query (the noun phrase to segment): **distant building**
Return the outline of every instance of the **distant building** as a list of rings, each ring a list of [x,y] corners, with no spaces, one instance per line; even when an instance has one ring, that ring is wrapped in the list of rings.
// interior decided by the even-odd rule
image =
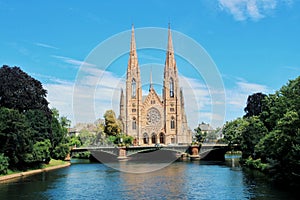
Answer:
[[[134,32],[133,26],[132,28],[129,59],[127,68],[126,85],[125,95],[121,90],[120,103],[120,114],[119,119],[121,120],[123,127],[123,132],[128,135],[134,137],[134,145],[147,145],[159,143],[162,144],[184,144],[191,143],[192,135],[188,127],[186,114],[185,114],[183,94],[180,88],[178,74],[173,47],[170,26],[168,32],[168,40],[164,73],[163,89],[162,96],[159,96],[153,87],[151,81],[150,82],[149,92],[147,96],[142,96],[142,86],[138,61]]]
[[[215,129],[211,126],[209,126],[211,125],[203,122],[197,126],[200,128],[202,133],[211,133],[215,131]]]
[[[102,124],[104,127],[105,121],[104,119],[99,119],[97,120],[93,123],[78,123],[72,128],[68,128],[68,135],[71,136],[78,136],[82,130],[86,130],[92,133],[96,134],[98,130],[98,128],[97,127]]]
[[[68,128],[68,136],[72,137],[73,136],[78,136],[79,133],[76,128]]]

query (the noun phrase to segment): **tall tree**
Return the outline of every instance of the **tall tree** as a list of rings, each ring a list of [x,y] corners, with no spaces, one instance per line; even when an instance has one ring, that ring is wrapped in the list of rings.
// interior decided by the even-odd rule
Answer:
[[[230,144],[228,145],[235,144],[241,144],[242,136],[241,137],[244,127],[245,127],[245,123],[247,123],[245,119],[241,118],[238,118],[232,121],[228,122],[227,121],[223,129],[223,133],[225,141],[226,141]]]
[[[244,109],[245,113],[246,111],[245,117],[257,116],[262,112],[264,100],[267,95],[266,95],[262,93],[255,93],[253,94],[248,96],[246,107]]]
[[[117,122],[115,114],[113,110],[107,110],[104,115],[105,121],[105,123],[104,132],[108,135],[116,136],[120,134],[121,130],[119,123]]]
[[[57,109],[53,108],[52,111],[52,118],[51,127],[52,131],[50,137],[51,144],[52,146],[51,153],[51,157],[55,159],[64,159],[69,152],[69,148],[67,143],[69,142],[68,138],[67,137],[68,131],[66,126],[69,126],[69,124],[65,122],[70,120],[64,117],[59,118],[59,113]],[[60,120],[62,119],[63,121]]]
[[[258,116],[253,116],[245,119],[245,123],[243,123],[243,126],[241,134],[241,149],[243,153],[242,156],[244,158],[248,158],[249,156],[254,157],[256,157],[255,146],[267,133],[267,129],[261,121]]]
[[[27,163],[33,161],[31,153],[32,153],[34,141],[31,138],[32,130],[28,124],[24,115],[16,110],[1,107],[0,110],[0,152],[5,154],[4,155],[9,158],[9,163],[11,168],[18,168]]]
[[[43,111],[51,118],[51,112],[48,106],[48,102],[46,99],[47,92],[42,86],[41,82],[33,78],[26,73],[22,71],[19,67],[10,67],[6,65],[2,65],[4,66],[0,68],[0,107],[4,107],[18,110],[21,112],[26,111],[32,109],[38,109]]]
[[[195,136],[196,142],[203,143],[206,137],[207,133],[202,131],[199,125],[198,127],[194,129],[195,133]]]
[[[32,139],[35,141],[42,141],[46,139],[50,139],[52,134],[51,123],[48,119],[46,114],[43,111],[36,109],[32,110],[29,110],[25,112],[25,116],[27,119],[28,123],[32,129]]]

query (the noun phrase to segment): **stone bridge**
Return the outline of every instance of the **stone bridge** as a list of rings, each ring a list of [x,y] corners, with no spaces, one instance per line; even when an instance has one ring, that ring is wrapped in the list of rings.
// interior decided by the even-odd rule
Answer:
[[[224,160],[225,153],[232,149],[226,144],[211,144],[203,143],[200,148],[198,145],[172,145],[138,146],[122,147],[118,147],[110,146],[112,147],[102,146],[87,147],[73,148],[71,151],[71,155],[77,152],[91,151],[92,156],[101,162],[119,161],[123,160],[146,161],[152,161],[156,160],[161,161],[173,161],[178,159],[187,160],[187,159],[194,160]]]

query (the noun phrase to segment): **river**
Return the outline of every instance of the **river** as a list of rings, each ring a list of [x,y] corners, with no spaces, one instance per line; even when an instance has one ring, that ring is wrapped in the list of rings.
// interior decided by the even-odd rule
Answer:
[[[72,165],[69,167],[27,177],[17,180],[9,181],[0,183],[0,200],[26,199],[30,200],[39,199],[103,199],[210,199],[224,199],[228,200],[237,199],[257,199],[261,200],[276,199],[296,199],[296,195],[289,191],[272,186],[265,176],[246,172],[241,169],[235,158],[228,158],[225,163],[198,162],[175,162],[159,170],[146,173],[126,173],[121,171],[123,171],[136,169],[136,172],[140,172],[147,168],[152,169],[153,166],[162,165],[159,163],[138,163],[124,162],[116,163],[109,167],[103,164],[96,163],[92,163],[82,160],[72,160]],[[116,168],[123,170],[116,170]]]

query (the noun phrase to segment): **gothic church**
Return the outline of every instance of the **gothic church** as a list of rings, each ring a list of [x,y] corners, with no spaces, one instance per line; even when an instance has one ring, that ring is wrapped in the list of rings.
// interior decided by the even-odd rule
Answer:
[[[146,97],[142,95],[142,87],[135,40],[134,27],[132,26],[129,59],[127,69],[125,97],[122,89],[121,91],[120,102],[120,114],[119,118],[122,123],[124,133],[134,138],[134,145],[145,145],[160,144],[164,145],[175,144],[187,144],[191,143],[192,135],[188,127],[184,106],[184,100],[182,90],[179,86],[178,74],[173,47],[170,26],[168,32],[168,40],[164,73],[163,90],[161,98],[157,93],[150,82],[150,87],[149,92]]]

